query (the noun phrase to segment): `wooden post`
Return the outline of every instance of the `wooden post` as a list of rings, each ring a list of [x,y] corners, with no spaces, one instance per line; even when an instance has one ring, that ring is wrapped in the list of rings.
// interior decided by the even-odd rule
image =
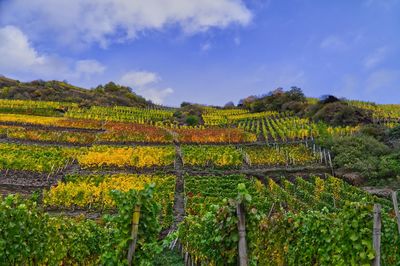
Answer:
[[[373,215],[374,213],[373,228],[373,247],[375,252],[375,256],[374,260],[372,264],[374,266],[380,266],[380,255],[381,235],[381,205],[379,204],[374,204]]]
[[[400,236],[400,217],[398,204],[397,197],[397,191],[392,191],[392,198],[395,214],[396,215],[398,228],[399,234]]]
[[[320,162],[322,165],[323,161],[323,156],[321,147],[319,147],[320,158]]]
[[[268,214],[268,218],[270,218],[272,214],[274,207],[275,203],[275,201],[272,205],[270,210]]]
[[[188,264],[188,254],[189,253],[185,252],[184,261],[184,265],[187,266]]]
[[[330,151],[328,151],[328,155],[329,165],[332,169],[333,167],[331,156]]]
[[[333,176],[335,176],[334,170],[331,157],[330,151],[328,151],[328,155],[329,165],[331,169],[332,175]]]
[[[131,237],[132,239],[129,246],[128,255],[128,265],[130,266],[132,265],[132,261],[134,257],[137,240],[138,230],[140,214],[140,205],[135,205],[134,211],[132,217],[132,222]]]
[[[247,250],[246,233],[245,218],[244,207],[242,203],[237,203],[238,228],[239,238],[238,246],[239,256],[239,265],[242,266],[247,266],[248,264]]]

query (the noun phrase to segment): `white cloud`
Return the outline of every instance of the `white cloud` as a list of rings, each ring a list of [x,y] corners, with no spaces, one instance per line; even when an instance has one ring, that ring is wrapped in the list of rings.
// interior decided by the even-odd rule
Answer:
[[[126,73],[119,79],[119,83],[126,86],[133,87],[136,92],[141,95],[155,103],[162,104],[167,96],[171,95],[175,91],[171,88],[159,89],[152,87],[157,83],[162,80],[157,73],[146,71],[130,71]]]
[[[77,79],[82,76],[88,76],[101,73],[105,70],[104,66],[95,60],[80,60],[73,64],[73,60],[65,58],[60,58],[54,55],[45,54],[37,51],[24,33],[17,27],[9,25],[4,27],[0,28],[0,72],[4,74],[32,74],[40,76],[41,78],[60,79]]]
[[[320,47],[324,49],[336,51],[339,50],[343,50],[347,49],[347,45],[346,44],[339,36],[331,35],[322,40]]]
[[[79,73],[83,75],[102,74],[105,71],[106,67],[97,61],[95,60],[80,60],[76,62],[76,64],[75,69],[77,73]]]
[[[121,42],[136,38],[142,31],[153,30],[161,30],[170,25],[178,25],[184,33],[189,34],[206,31],[212,28],[225,28],[232,24],[247,25],[251,20],[252,14],[242,0],[157,0],[99,0],[95,1],[89,0],[15,0],[4,4],[0,13],[1,19],[7,23],[24,26],[24,30],[37,34],[55,34],[60,42],[71,45],[99,43],[104,48],[111,42]]]
[[[102,74],[107,68],[96,60],[88,59],[75,61],[67,58],[58,58],[57,56],[39,53],[29,41],[27,36],[18,28],[14,26],[6,26],[0,29],[0,73],[7,75],[36,75],[44,79],[58,79],[62,80],[67,79],[77,82],[82,81],[82,78],[88,79],[94,75]],[[122,76],[119,82],[124,85],[134,87],[137,91],[140,94],[156,103],[162,103],[166,97],[173,93],[173,89],[169,88],[161,89],[157,89],[151,86],[162,80],[156,73],[145,71],[129,71]]]
[[[386,46],[384,46],[377,49],[367,56],[364,61],[364,67],[367,68],[372,68],[376,66],[384,60],[385,60],[386,57],[388,52],[388,47]]]
[[[156,73],[145,71],[129,71],[122,76],[119,83],[129,86],[137,87],[141,87],[154,83],[159,82],[160,78]]]
[[[55,75],[60,75],[64,73],[71,74],[70,70],[64,61],[57,57],[38,52],[29,41],[27,36],[18,28],[14,26],[9,25],[0,28],[0,70],[3,74],[30,73],[39,75],[45,77],[52,77]]]
[[[6,26],[0,29],[0,69],[9,71],[16,70],[23,68],[39,67],[43,65],[48,61],[47,57],[43,55],[39,55],[36,50],[32,47],[24,33],[16,27],[12,26]]]
[[[167,96],[171,95],[174,91],[172,88],[160,89],[148,88],[138,89],[137,92],[140,96],[141,95],[147,99],[149,99],[153,102],[157,104],[162,104]]]

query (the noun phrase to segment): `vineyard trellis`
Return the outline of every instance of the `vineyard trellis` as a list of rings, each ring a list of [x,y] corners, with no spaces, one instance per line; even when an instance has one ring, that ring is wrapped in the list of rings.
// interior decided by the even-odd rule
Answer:
[[[279,173],[321,167],[321,173],[333,172],[331,151],[317,145],[317,139],[322,136],[340,137],[355,134],[360,127],[331,127],[286,113],[269,112],[253,113],[240,108],[224,109],[205,107],[202,116],[205,125],[185,126],[177,124],[173,117],[176,110],[170,108],[98,107],[84,108],[72,103],[62,103],[0,100],[0,168],[4,178],[12,179],[15,172],[22,173],[25,180],[34,179],[37,183],[48,186],[41,194],[40,200],[23,200],[13,196],[0,199],[0,226],[0,240],[0,264],[83,264],[88,265],[128,263],[151,263],[162,250],[158,238],[167,235],[168,247],[180,249],[187,264],[250,264],[267,265],[272,262],[277,265],[345,265],[368,264],[375,259],[385,265],[397,265],[400,260],[400,220],[394,195],[391,201],[373,196],[334,177],[309,174],[299,177],[269,177],[262,174],[266,170],[273,170]],[[363,108],[372,110],[377,121],[389,128],[396,127],[397,106],[371,106],[363,103]],[[97,223],[84,218],[53,217],[47,214],[47,210],[95,212],[106,215]],[[372,222],[374,203],[381,206],[380,249],[371,237],[380,227]],[[6,232],[16,232],[15,222],[22,225],[21,238],[13,239]]]

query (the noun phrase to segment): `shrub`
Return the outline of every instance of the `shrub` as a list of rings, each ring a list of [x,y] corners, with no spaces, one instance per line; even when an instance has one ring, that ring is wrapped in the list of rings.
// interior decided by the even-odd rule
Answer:
[[[187,115],[186,121],[185,121],[187,125],[192,126],[198,125],[199,123],[199,117],[193,115],[189,115],[188,117]]]
[[[368,123],[372,121],[371,114],[365,110],[352,106],[351,106],[343,102],[338,101],[325,104],[318,104],[313,107],[309,112],[309,116],[315,121],[322,121],[329,124],[334,126],[347,125],[357,125],[361,123]]]
[[[397,152],[386,156],[381,157],[379,168],[380,172],[379,171],[380,176],[387,177],[393,177],[400,176],[400,151]]]
[[[379,174],[380,156],[387,155],[389,151],[389,147],[370,136],[357,136],[355,137],[348,137],[337,139],[332,148],[334,155],[334,164],[338,167],[359,172],[364,176],[368,178],[376,178]]]

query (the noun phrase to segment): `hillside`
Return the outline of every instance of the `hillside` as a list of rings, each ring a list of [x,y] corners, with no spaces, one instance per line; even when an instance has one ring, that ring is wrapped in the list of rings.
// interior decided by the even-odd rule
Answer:
[[[100,85],[94,89],[86,89],[74,86],[66,82],[56,81],[45,81],[39,80],[28,82],[22,82],[5,77],[0,76],[0,99],[36,100],[37,101],[51,101],[70,102],[77,103],[83,106],[90,106],[94,105],[101,106],[112,106],[114,105],[136,107],[144,107],[153,105],[151,102],[136,94],[128,87],[117,85],[112,82],[110,82],[104,85]]]
[[[54,91],[54,95],[46,94],[44,99],[68,94],[59,90],[66,89],[80,104],[48,101],[0,99],[0,265],[55,265],[195,265],[238,265],[247,255],[247,261],[241,265],[370,265],[374,261],[381,261],[383,265],[400,265],[398,223],[392,211],[398,203],[396,192],[400,187],[400,105],[384,105],[339,99],[331,95],[318,100],[309,100],[300,89],[273,91],[267,95],[245,99],[239,106],[217,107],[185,103],[179,109],[154,107],[104,106],[91,105],[90,101],[104,100],[106,104],[112,103],[126,88],[111,84],[88,91],[60,82],[42,82],[20,83],[4,78],[2,85],[9,98],[30,97],[36,92]],[[382,230],[373,229],[382,239],[379,254],[372,238],[373,216],[381,222]],[[126,259],[135,241],[133,264],[128,264]],[[246,243],[248,248],[241,247],[240,243]]]

